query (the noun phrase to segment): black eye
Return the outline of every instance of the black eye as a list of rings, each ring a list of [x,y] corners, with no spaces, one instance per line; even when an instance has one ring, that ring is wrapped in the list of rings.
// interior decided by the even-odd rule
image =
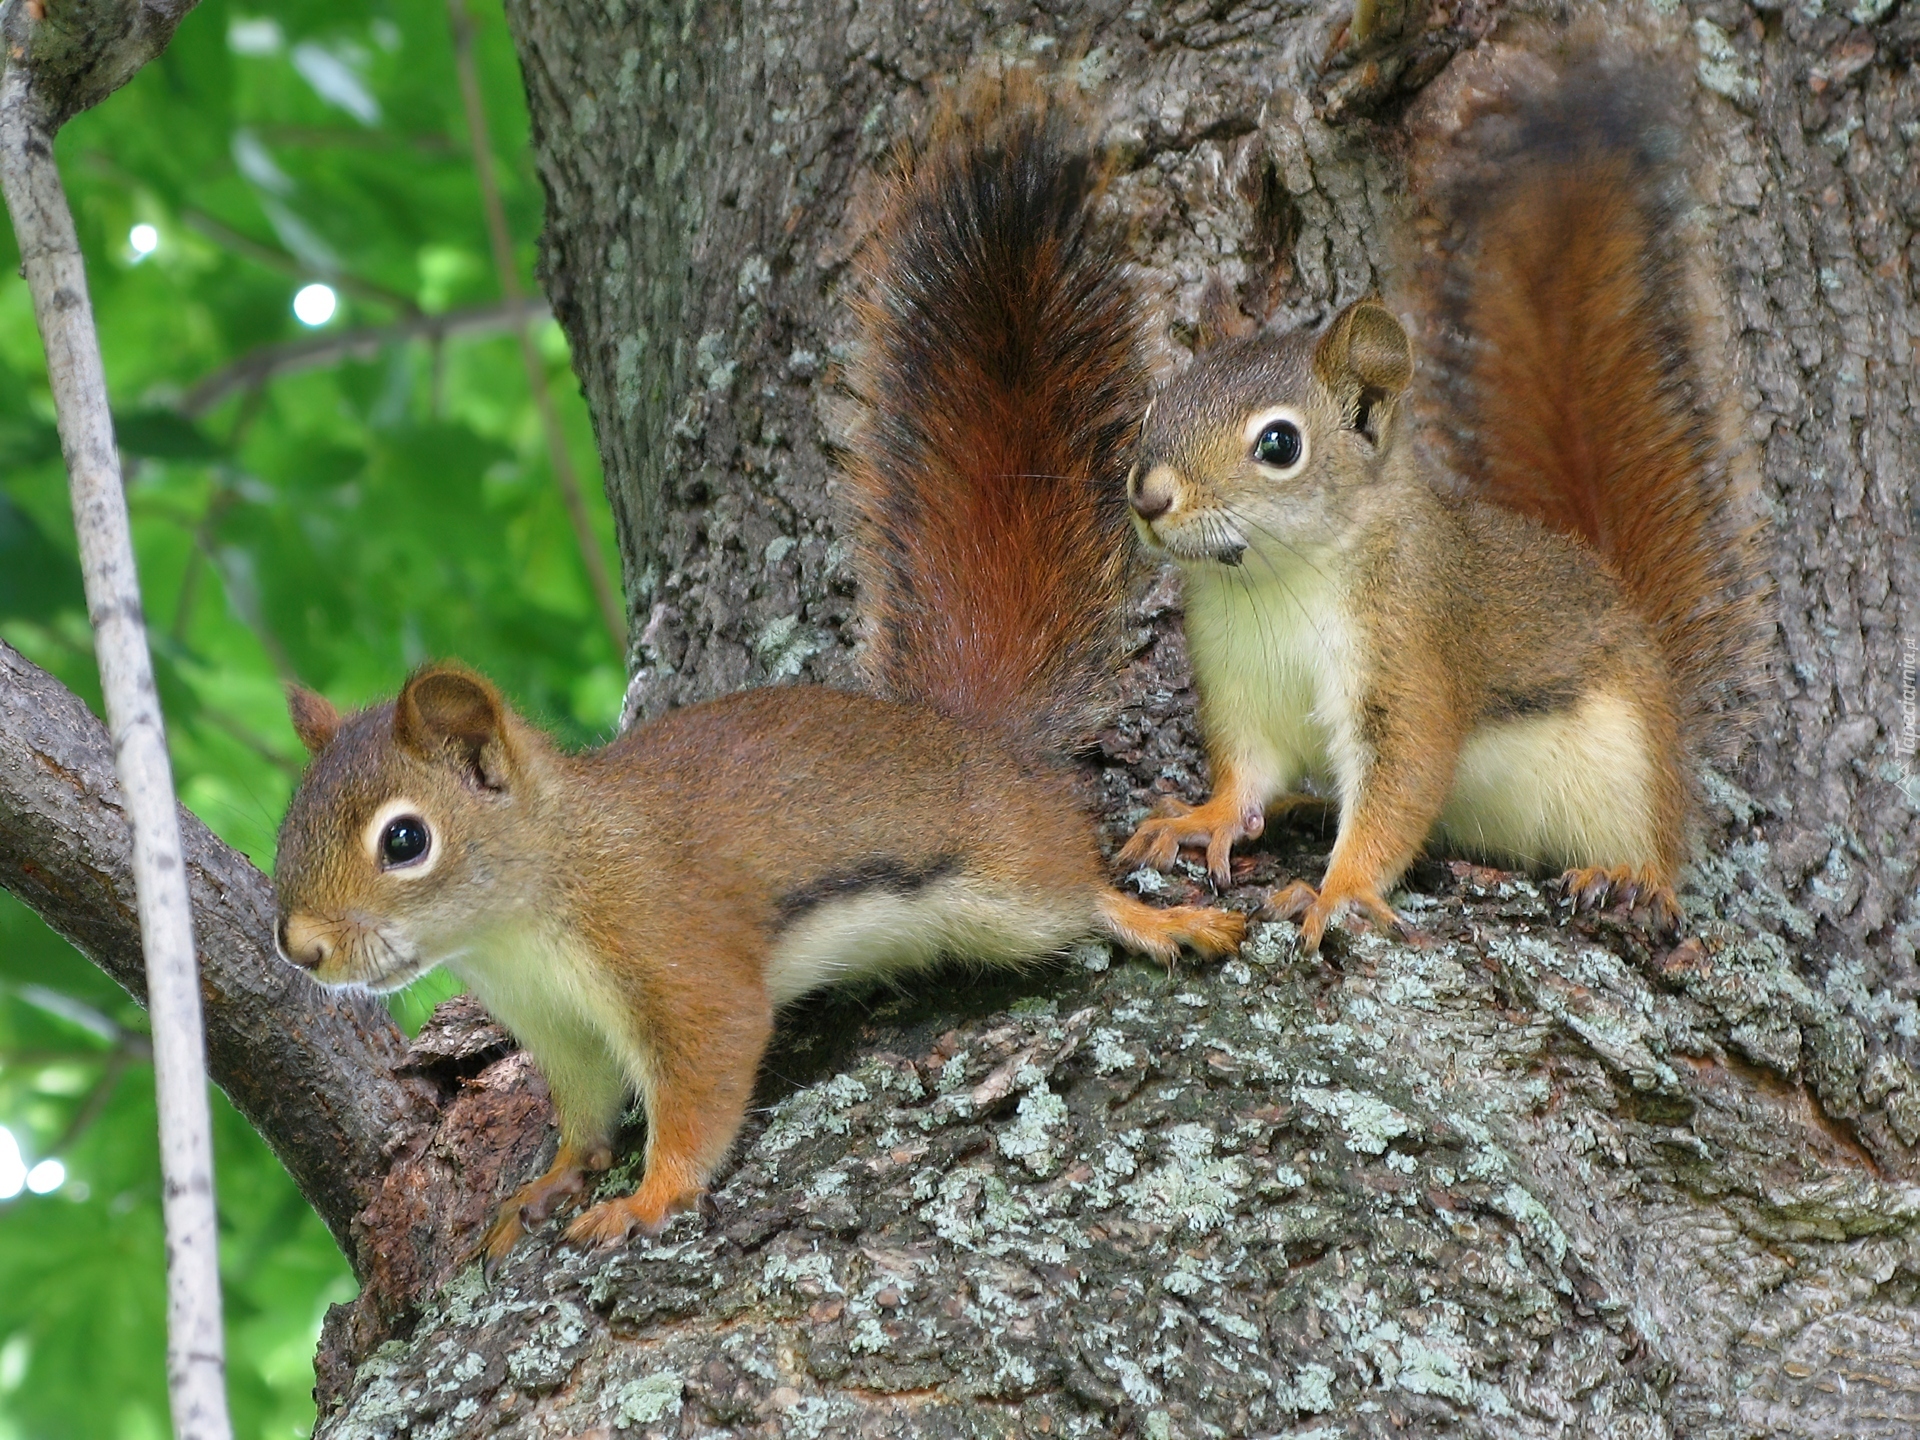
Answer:
[[[1267,425],[1259,435],[1253,450],[1254,458],[1264,464],[1283,469],[1290,467],[1298,462],[1303,451],[1302,435],[1297,425],[1290,421],[1278,420]]]
[[[419,859],[427,852],[430,841],[430,833],[425,821],[418,816],[404,815],[391,820],[382,831],[381,851],[386,867],[391,868],[409,864]]]

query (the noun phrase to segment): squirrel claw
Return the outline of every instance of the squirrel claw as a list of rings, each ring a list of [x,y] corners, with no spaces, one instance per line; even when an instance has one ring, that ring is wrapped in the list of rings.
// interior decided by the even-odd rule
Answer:
[[[488,1281],[511,1250],[526,1233],[529,1225],[542,1225],[561,1205],[577,1201],[587,1193],[588,1174],[609,1168],[612,1159],[610,1147],[603,1145],[583,1153],[563,1143],[550,1170],[522,1187],[502,1203],[481,1236],[463,1257],[463,1262],[484,1256],[483,1275]]]
[[[1235,842],[1259,837],[1265,829],[1265,815],[1260,806],[1233,807],[1217,798],[1195,807],[1170,797],[1159,804],[1157,814],[1143,821],[1118,855],[1122,866],[1143,865],[1163,872],[1171,870],[1182,846],[1205,846],[1207,871],[1217,889],[1225,890],[1231,885],[1230,851]]]
[[[510,1202],[503,1206],[479,1237],[461,1256],[462,1265],[477,1259],[481,1261],[483,1283],[490,1286],[506,1257],[526,1232],[517,1210]]]
[[[1387,931],[1403,939],[1408,933],[1405,923],[1372,888],[1358,889],[1325,885],[1318,891],[1303,881],[1295,881],[1270,895],[1261,913],[1276,919],[1297,920],[1300,928],[1300,951],[1305,955],[1317,954],[1327,927],[1350,905],[1358,906]]]
[[[610,1249],[624,1243],[636,1230],[650,1237],[659,1235],[677,1212],[698,1207],[706,1192],[701,1190],[663,1202],[643,1200],[639,1194],[616,1198],[596,1204],[573,1221],[566,1231],[566,1241],[585,1248]]]
[[[1658,880],[1648,869],[1635,870],[1628,866],[1602,867],[1570,868],[1559,877],[1558,888],[1574,913],[1600,910],[1611,905],[1630,911],[1645,910],[1652,932],[1657,935],[1677,934],[1681,927],[1681,913],[1677,897],[1671,885]]]

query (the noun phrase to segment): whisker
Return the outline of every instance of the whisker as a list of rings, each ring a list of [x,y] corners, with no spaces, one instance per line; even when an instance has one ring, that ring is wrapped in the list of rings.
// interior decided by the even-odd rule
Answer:
[[[1253,529],[1289,552],[1305,566],[1312,570],[1324,580],[1331,584],[1331,576],[1312,561],[1309,555],[1290,542],[1281,534],[1255,520],[1252,516],[1231,507],[1226,507],[1225,512],[1237,522]]]
[[[1255,545],[1250,550],[1258,556],[1276,585],[1282,589],[1314,631],[1324,653],[1331,655],[1331,646],[1312,609],[1303,602],[1283,571],[1273,558]],[[1238,511],[1229,510],[1235,521],[1272,540],[1321,577],[1330,581],[1330,577],[1297,548],[1265,526]]]

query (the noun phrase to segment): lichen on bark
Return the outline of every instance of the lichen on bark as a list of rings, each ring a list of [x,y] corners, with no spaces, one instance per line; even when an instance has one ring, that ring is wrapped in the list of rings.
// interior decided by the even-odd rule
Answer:
[[[471,1266],[429,1303],[410,1341],[390,1344],[355,1374],[320,1434],[456,1436],[481,1412],[506,1435],[575,1434],[602,1426],[623,1434],[1106,1434],[1447,1433],[1764,1434],[1791,1413],[1797,1435],[1852,1433],[1862,1413],[1920,1419],[1906,1305],[1920,1260],[1920,1188],[1887,1180],[1800,1085],[1767,1077],[1716,1039],[1724,1016],[1687,983],[1652,983],[1615,927],[1567,927],[1528,882],[1459,866],[1414,898],[1423,944],[1356,937],[1331,964],[1300,964],[1286,925],[1257,929],[1242,958],[1210,972],[1166,974],[1091,947],[1054,972],[930,995],[828,998],[796,1019],[802,1037],[858,1031],[825,1065],[793,1046],[769,1068],[818,1076],[799,1089],[775,1085],[714,1195],[715,1211],[615,1254],[582,1254],[536,1236],[485,1290]],[[1829,1314],[1807,1313],[1813,1295],[1856,1296]]]
[[[550,205],[543,269],[592,405],[628,566],[637,716],[749,683],[850,680],[854,602],[831,496],[860,195],[948,77],[986,56],[1071,70],[1087,83],[1123,161],[1107,202],[1127,218],[1161,367],[1181,364],[1212,276],[1248,311],[1303,325],[1403,276],[1403,156],[1435,76],[1583,27],[1664,57],[1693,130],[1699,268],[1763,506],[1782,633],[1756,746],[1736,774],[1709,778],[1712,836],[1689,893],[1689,941],[1671,948],[1611,919],[1568,921],[1525,878],[1433,861],[1395,899],[1420,932],[1410,944],[1359,934],[1302,964],[1282,927],[1262,928],[1236,963],[1171,977],[1095,950],[1018,980],[957,973],[914,993],[827,996],[788,1016],[756,1116],[705,1217],[611,1255],[582,1255],[536,1235],[487,1289],[453,1258],[475,1213],[523,1176],[539,1083],[508,1059],[454,1078],[468,1122],[512,1141],[485,1163],[451,1131],[409,1153],[395,1287],[329,1332],[321,1435],[577,1434],[1906,1435],[1920,1418],[1915,964],[1919,786],[1899,739],[1903,644],[1919,632],[1911,343],[1920,326],[1912,275],[1920,22],[1910,7],[1732,3],[1371,5],[1359,36],[1343,6],[1249,5],[778,3],[666,9],[579,0],[510,0]],[[1088,781],[1110,841],[1157,795],[1205,793],[1178,628],[1178,591],[1162,577],[1139,602],[1133,659]],[[1236,872],[1235,904],[1285,876],[1318,877],[1328,837],[1311,823],[1279,826]],[[1181,899],[1207,894],[1190,874],[1135,882]]]

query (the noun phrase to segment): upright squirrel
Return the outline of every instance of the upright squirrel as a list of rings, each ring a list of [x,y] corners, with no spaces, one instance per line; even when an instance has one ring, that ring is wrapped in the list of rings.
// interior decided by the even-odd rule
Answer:
[[[1170,962],[1182,944],[1216,957],[1238,945],[1242,917],[1218,910],[1149,907],[1114,890],[1062,757],[1084,732],[1114,661],[1127,541],[1125,469],[1145,395],[1133,304],[1112,235],[1090,208],[1103,176],[1073,117],[1029,80],[974,87],[891,185],[866,254],[865,353],[855,379],[870,412],[847,467],[876,694],[811,687],[764,688],[681,709],[589,753],[563,754],[478,675],[441,663],[416,672],[396,699],[343,719],[320,696],[292,691],[293,724],[313,757],[282,827],[276,872],[281,950],[324,983],[392,989],[443,963],[530,1049],[552,1091],[562,1137],[552,1167],[505,1202],[481,1242],[496,1259],[604,1167],[629,1093],[641,1096],[647,1117],[646,1176],[635,1193],[590,1207],[566,1231],[570,1241],[607,1244],[662,1225],[697,1200],[739,1130],[778,1007],[821,984],[957,958],[1018,965],[1096,933]]]
[[[1658,154],[1658,113],[1634,85],[1592,60],[1495,129],[1511,140],[1441,202],[1453,249],[1441,268],[1443,422],[1467,497],[1444,488],[1408,433],[1413,347],[1396,316],[1370,299],[1348,305],[1320,335],[1254,335],[1206,351],[1153,400],[1129,486],[1138,531],[1184,570],[1187,634],[1214,794],[1198,808],[1173,802],[1138,827],[1121,858],[1167,869],[1182,844],[1202,845],[1215,881],[1227,881],[1230,848],[1293,803],[1309,777],[1339,802],[1338,833],[1320,889],[1298,881],[1269,897],[1270,912],[1299,919],[1306,951],[1350,904],[1396,926],[1384,896],[1425,843],[1557,871],[1576,905],[1645,904],[1660,928],[1675,924],[1699,761],[1735,748],[1760,618],[1751,529],[1741,517],[1697,371],[1676,248],[1673,166]]]

